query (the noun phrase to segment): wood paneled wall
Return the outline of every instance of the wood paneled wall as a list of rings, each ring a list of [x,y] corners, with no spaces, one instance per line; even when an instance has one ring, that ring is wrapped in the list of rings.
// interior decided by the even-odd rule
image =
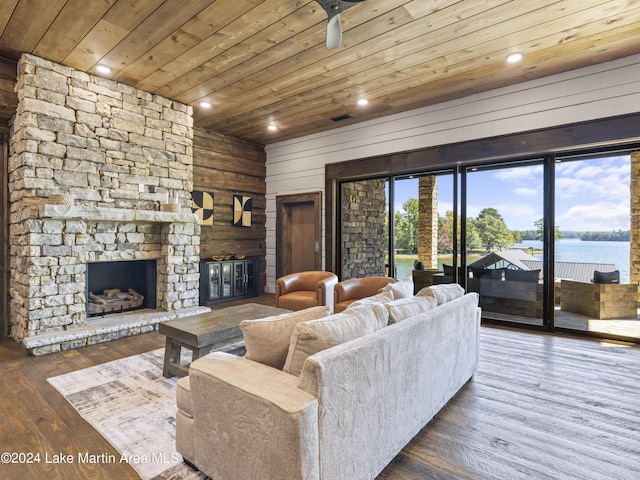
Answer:
[[[194,189],[214,193],[214,226],[202,226],[201,237],[201,259],[207,259],[214,255],[240,254],[260,258],[260,291],[264,290],[265,281],[266,251],[265,245],[266,233],[265,221],[266,189],[266,155],[263,146],[201,129],[195,129],[193,142],[194,158],[193,173]],[[252,227],[239,227],[233,225],[233,198],[235,194],[251,197],[252,207]]]
[[[0,131],[7,131],[9,120],[15,112],[17,107],[17,95],[14,90],[16,82],[17,72],[17,63],[16,61],[0,57]]]

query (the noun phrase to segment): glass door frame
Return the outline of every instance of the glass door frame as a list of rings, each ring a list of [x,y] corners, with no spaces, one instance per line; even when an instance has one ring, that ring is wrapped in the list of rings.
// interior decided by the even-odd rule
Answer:
[[[395,185],[397,181],[401,181],[410,178],[418,178],[425,175],[438,176],[452,175],[452,202],[454,219],[458,219],[459,203],[458,199],[459,183],[459,167],[455,167],[448,169],[441,169],[421,171],[407,175],[394,175],[387,178],[389,185],[389,215],[388,219],[389,223],[389,241],[388,248],[390,261],[389,264],[390,272],[395,272],[396,267],[395,262],[395,213],[391,208],[395,203]],[[458,222],[454,221],[452,226],[453,248],[453,267],[455,282],[461,281],[457,277],[457,271],[459,253],[458,238]]]
[[[552,333],[555,329],[555,223],[555,156],[546,156],[543,161],[544,162],[543,185],[543,325]]]
[[[542,326],[514,323],[504,320],[483,318],[484,323],[514,326],[527,329],[541,329],[553,332],[560,332],[605,338],[619,338],[616,334],[599,334],[595,332],[572,329],[556,326],[555,311],[555,249],[556,241],[555,237],[556,213],[556,166],[558,162],[570,159],[578,160],[604,157],[617,154],[628,154],[637,149],[637,147],[618,149],[596,149],[592,151],[573,151],[562,154],[548,155],[542,157],[543,173],[543,302]],[[467,203],[467,172],[479,166],[470,164],[461,170],[461,214],[462,230],[466,233]],[[495,162],[495,166],[503,165],[509,168],[517,168],[521,161]],[[466,252],[465,239],[466,235],[461,235],[461,251]],[[466,269],[465,255],[462,255],[463,268]],[[480,166],[485,167],[493,164],[485,163]],[[628,339],[620,337],[621,341]]]
[[[453,195],[452,202],[454,219],[458,218],[459,205],[458,196],[460,167],[443,169],[427,170],[406,174],[345,178],[336,183],[336,190],[334,194],[336,199],[335,206],[335,216],[336,220],[335,231],[336,239],[335,246],[334,267],[332,271],[342,280],[342,234],[341,230],[342,220],[342,186],[346,183],[370,180],[383,180],[387,182],[388,188],[388,210],[387,214],[388,226],[388,236],[387,249],[389,257],[388,269],[390,278],[395,270],[395,257],[394,253],[395,243],[395,227],[393,206],[395,199],[395,181],[412,177],[418,177],[426,175],[451,175],[453,180]],[[457,259],[460,255],[459,250],[457,221],[454,221],[452,234],[453,238],[453,264],[456,281],[461,282],[457,277]]]
[[[537,157],[527,160],[520,159],[506,162],[502,160],[498,162],[488,163],[469,164],[459,169],[461,190],[460,197],[461,227],[460,241],[461,263],[462,271],[467,272],[466,257],[466,239],[468,208],[468,173],[480,167],[505,168],[512,168],[525,167],[538,164],[543,166],[543,289],[542,325],[533,325],[492,318],[488,319],[483,317],[483,322],[494,324],[514,326],[528,329],[553,331],[555,327],[554,316],[554,282],[548,279],[554,279],[554,262],[555,208],[554,176],[555,172],[555,156],[549,156]],[[462,285],[467,290],[466,275]]]
[[[539,156],[529,159],[501,159],[500,161],[471,163],[451,168],[441,168],[430,170],[422,170],[408,174],[372,176],[340,179],[337,198],[341,199],[341,184],[348,182],[376,179],[385,180],[388,184],[388,241],[386,247],[389,253],[389,273],[392,277],[395,265],[394,252],[394,215],[395,181],[414,176],[441,174],[452,175],[453,191],[452,206],[454,221],[452,226],[453,248],[453,269],[455,281],[467,288],[467,276],[458,277],[459,271],[466,272],[466,238],[468,207],[467,202],[468,174],[472,169],[480,167],[494,167],[517,168],[540,163],[543,167],[543,304],[542,325],[537,325],[509,322],[511,321],[483,317],[483,323],[494,324],[528,329],[598,336],[588,332],[568,329],[556,326],[555,315],[555,240],[555,190],[556,162],[562,159],[581,157],[585,158],[603,156],[616,153],[629,153],[635,148],[613,149],[603,148],[586,153],[582,151],[573,151],[562,154]],[[340,255],[337,255],[337,273],[340,277]],[[340,207],[338,205],[336,218],[341,221]],[[339,222],[336,229],[337,238],[340,238]],[[603,335],[610,339],[616,335]]]

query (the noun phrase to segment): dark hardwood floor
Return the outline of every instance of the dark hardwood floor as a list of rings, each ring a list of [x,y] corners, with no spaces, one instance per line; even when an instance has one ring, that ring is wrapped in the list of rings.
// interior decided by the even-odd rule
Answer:
[[[482,327],[480,365],[476,375],[381,473],[379,480],[470,479],[640,479],[640,348],[625,344],[499,328]],[[138,478],[127,464],[88,465],[75,463],[66,465],[44,463],[45,455],[74,454],[81,451],[119,455],[108,443],[86,423],[45,380],[49,377],[162,347],[165,338],[156,332],[41,357],[31,357],[11,339],[0,342],[0,452],[41,454],[41,463],[0,465],[0,479],[48,478],[53,479],[121,479]],[[271,303],[270,296],[258,298],[261,303]]]
[[[80,417],[61,395],[48,384],[47,378],[162,347],[165,337],[155,332],[39,357],[28,356],[23,347],[11,340],[0,340],[0,455],[4,452],[28,455],[40,454],[40,459],[32,458],[33,463],[1,464],[0,469],[0,479],[16,480],[41,478],[70,480],[75,479],[134,479],[139,477],[126,462],[106,465],[74,463],[70,465],[46,463],[45,455],[71,454],[76,456],[78,452],[119,455],[108,442]]]

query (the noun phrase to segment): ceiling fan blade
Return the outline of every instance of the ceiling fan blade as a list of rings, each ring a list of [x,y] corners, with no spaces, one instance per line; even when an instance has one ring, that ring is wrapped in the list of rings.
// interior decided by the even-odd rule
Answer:
[[[342,39],[342,30],[340,18],[340,14],[336,14],[328,20],[327,26],[326,37],[326,45],[327,49],[334,49],[340,46]]]
[[[340,18],[340,13],[354,5],[366,0],[316,0],[327,13],[328,20],[326,36],[326,47],[329,49],[334,49],[340,46],[342,39],[342,28]]]

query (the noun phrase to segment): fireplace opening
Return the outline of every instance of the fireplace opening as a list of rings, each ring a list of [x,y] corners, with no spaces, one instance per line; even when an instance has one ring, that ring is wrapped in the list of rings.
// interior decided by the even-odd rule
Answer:
[[[87,317],[99,316],[147,308],[156,308],[156,260],[138,260],[132,261],[98,262],[87,264],[86,287],[87,311]]]

